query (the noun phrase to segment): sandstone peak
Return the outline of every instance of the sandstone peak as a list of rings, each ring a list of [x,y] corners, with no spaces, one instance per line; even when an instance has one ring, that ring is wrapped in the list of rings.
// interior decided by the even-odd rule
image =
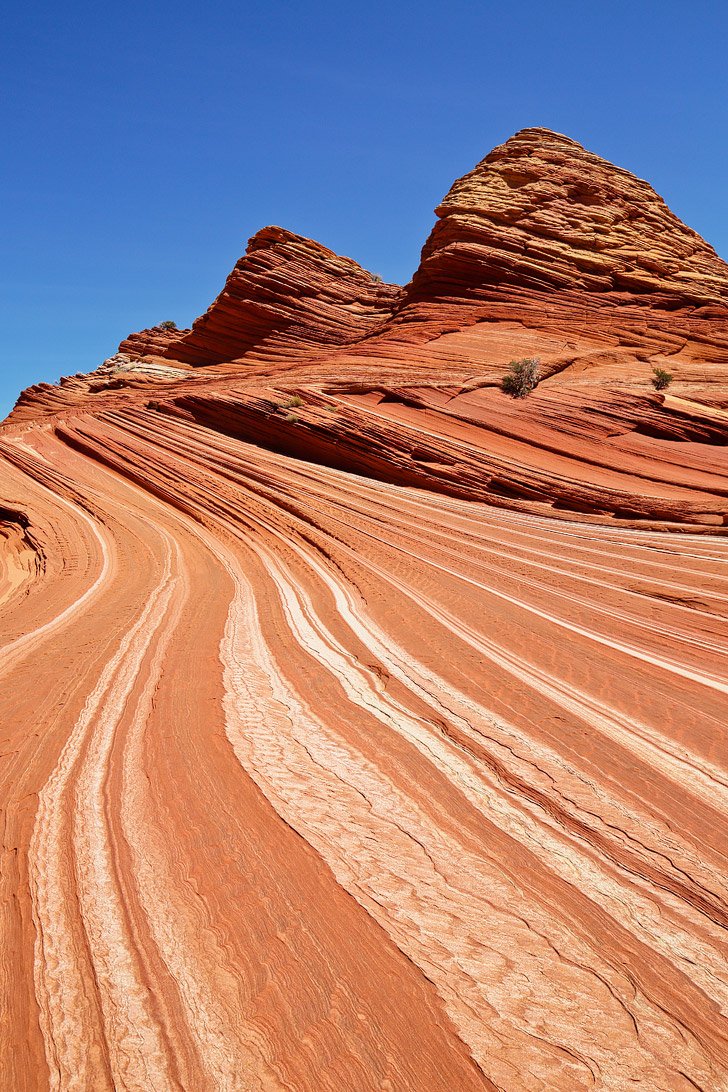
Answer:
[[[218,297],[187,333],[166,348],[163,355],[197,365],[280,355],[291,358],[333,348],[362,338],[388,316],[399,287],[384,284],[350,258],[340,256],[319,243],[276,226],[267,226],[258,231],[249,241],[245,254],[236,264]]]
[[[436,210],[439,219],[424,248],[421,270],[432,289],[439,288],[450,267],[465,259],[472,276],[474,261],[479,264],[483,283],[503,282],[544,290],[581,290],[592,293],[652,294],[652,303],[665,308],[728,303],[728,267],[699,235],[680,221],[648,183],[583,148],[578,142],[544,128],[524,129],[489,153],[474,169],[456,181]]]
[[[697,233],[682,223],[647,182],[589,151],[570,137],[534,126],[518,132],[454,183],[436,210],[437,221],[423,249],[420,266],[406,289],[382,284],[356,262],[279,226],[262,227],[250,240],[219,296],[189,331],[160,338],[158,330],[130,336],[119,348],[126,353],[164,357],[195,366],[227,362],[292,361],[349,347],[358,353],[390,355],[391,343],[431,344],[443,335],[482,323],[517,323],[534,332],[548,330],[550,339],[566,330],[588,349],[605,340],[639,356],[672,354],[678,344],[694,343],[721,360],[728,354],[728,266]],[[501,351],[483,342],[481,354]]]

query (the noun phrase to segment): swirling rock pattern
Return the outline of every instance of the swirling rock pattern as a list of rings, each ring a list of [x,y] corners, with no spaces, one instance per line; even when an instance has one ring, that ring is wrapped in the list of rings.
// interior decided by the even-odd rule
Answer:
[[[728,1089],[727,505],[726,266],[637,180],[554,133],[525,130],[452,188],[411,286],[383,286],[354,263],[276,228],[259,233],[209,312],[188,331],[134,334],[98,372],[27,393],[0,432],[1,763],[0,1088],[29,1092],[482,1090],[516,1092]],[[547,376],[530,398],[512,401],[497,386],[506,360],[539,353]],[[665,394],[651,389],[650,366],[682,338],[669,363],[676,380]],[[601,318],[585,325],[574,302],[581,293]]]

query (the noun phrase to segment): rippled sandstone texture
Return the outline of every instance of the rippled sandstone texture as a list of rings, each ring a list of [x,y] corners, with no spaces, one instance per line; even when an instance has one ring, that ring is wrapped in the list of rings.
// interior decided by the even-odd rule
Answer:
[[[525,130],[494,151],[447,194],[410,286],[383,285],[354,262],[276,227],[258,232],[211,308],[186,331],[132,334],[97,372],[25,391],[0,433],[1,763],[0,1088],[27,1091],[500,1090],[728,1090],[726,657],[728,432],[728,268],[644,183],[548,130]],[[538,355],[545,378],[528,399],[511,400],[498,387],[508,360]],[[653,365],[675,375],[665,393],[651,387]]]

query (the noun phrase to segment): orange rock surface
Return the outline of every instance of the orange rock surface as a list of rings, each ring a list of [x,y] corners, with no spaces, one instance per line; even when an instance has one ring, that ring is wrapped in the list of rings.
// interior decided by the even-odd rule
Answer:
[[[548,130],[523,130],[450,189],[410,286],[385,286],[352,261],[275,227],[257,233],[211,308],[187,331],[132,334],[97,372],[25,391],[0,431],[0,709],[0,799],[3,809],[0,882],[0,1088],[21,1092],[270,1092],[523,1092],[728,1090],[728,763],[726,759],[728,569],[728,267],[641,181]],[[536,355],[543,379],[530,396],[514,400],[499,388],[508,360]],[[653,366],[675,377],[663,392],[652,387]]]

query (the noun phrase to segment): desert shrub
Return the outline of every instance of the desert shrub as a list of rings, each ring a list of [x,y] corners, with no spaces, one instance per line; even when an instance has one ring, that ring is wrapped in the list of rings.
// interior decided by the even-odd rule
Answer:
[[[514,397],[523,397],[527,395],[537,386],[540,379],[539,368],[540,361],[537,357],[511,361],[508,366],[508,370],[502,378],[501,387],[504,392],[510,394]]]
[[[299,420],[298,416],[292,413],[291,413],[286,416],[285,421],[293,424],[297,424]]]
[[[147,408],[153,410],[158,411],[160,407],[158,400],[151,400],[147,402]]]
[[[161,329],[168,331],[175,331],[178,329],[176,323],[172,320],[165,320],[159,324]]]
[[[372,273],[371,276],[372,281],[376,283],[383,283],[382,276],[376,273]]]
[[[662,368],[656,367],[653,370],[652,384],[658,390],[663,390],[669,386],[673,379],[673,375]]]
[[[302,399],[297,395],[291,397],[286,404],[286,408],[299,408],[302,404]]]

